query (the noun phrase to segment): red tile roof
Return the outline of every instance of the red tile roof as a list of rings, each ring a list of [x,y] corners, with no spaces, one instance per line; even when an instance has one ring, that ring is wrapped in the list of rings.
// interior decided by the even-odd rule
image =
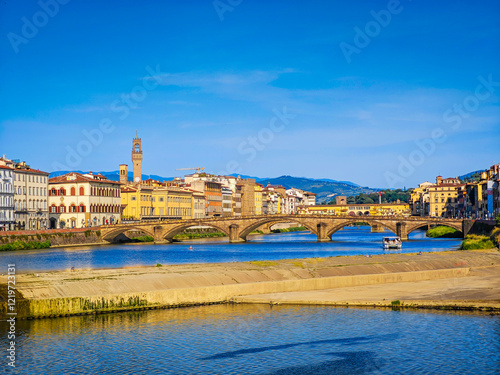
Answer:
[[[50,173],[42,171],[35,169],[26,169],[16,168],[15,170],[16,174],[17,172],[28,173],[42,174],[46,175],[50,175]]]
[[[108,180],[104,178],[102,179],[96,179],[88,177],[76,172],[71,172],[69,173],[55,177],[49,179],[49,184],[77,183],[80,182],[90,182],[108,184],[121,185],[121,183],[119,182]],[[71,180],[66,179],[69,176],[75,176],[75,178]]]

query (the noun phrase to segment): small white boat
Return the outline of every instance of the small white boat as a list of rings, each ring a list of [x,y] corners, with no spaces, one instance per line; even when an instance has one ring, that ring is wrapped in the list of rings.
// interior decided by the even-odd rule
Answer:
[[[384,237],[383,240],[383,245],[384,249],[401,249],[402,247],[402,242],[400,238],[401,237]]]

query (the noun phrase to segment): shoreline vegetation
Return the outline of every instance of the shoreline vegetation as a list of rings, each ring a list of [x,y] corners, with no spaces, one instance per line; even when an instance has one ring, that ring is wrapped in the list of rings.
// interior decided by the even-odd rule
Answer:
[[[459,231],[453,228],[445,226],[436,226],[426,231],[426,235],[427,237],[436,238],[462,238],[462,233]]]
[[[0,251],[9,251],[24,250],[41,249],[50,248],[51,244],[50,241],[47,240],[42,242],[34,241],[30,241],[26,242],[22,241],[17,241],[10,243],[0,245]]]
[[[296,226],[298,227],[293,227],[278,229],[272,229],[271,232],[274,233],[286,233],[290,232],[303,231],[308,230],[306,227],[302,226]]]
[[[488,249],[492,249],[496,247],[492,240],[489,236],[479,235],[475,235],[467,235],[463,241],[459,249],[462,250],[473,250]]]

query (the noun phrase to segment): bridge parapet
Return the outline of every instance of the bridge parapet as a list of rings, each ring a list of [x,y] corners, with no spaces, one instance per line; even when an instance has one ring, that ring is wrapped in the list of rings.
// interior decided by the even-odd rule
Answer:
[[[296,222],[308,228],[312,233],[317,235],[318,241],[330,241],[333,233],[347,225],[357,222],[368,222],[372,227],[372,231],[382,231],[384,227],[406,240],[412,231],[427,225],[437,224],[450,226],[467,234],[474,222],[460,219],[432,218],[396,216],[361,216],[314,214],[302,214],[292,215],[276,214],[274,215],[257,215],[237,217],[225,217],[163,221],[146,221],[138,223],[107,225],[101,226],[102,238],[110,242],[118,235],[132,229],[141,230],[154,237],[156,242],[165,241],[171,241],[176,234],[192,226],[211,226],[227,234],[231,242],[238,242],[245,241],[250,232],[265,224],[281,222]]]

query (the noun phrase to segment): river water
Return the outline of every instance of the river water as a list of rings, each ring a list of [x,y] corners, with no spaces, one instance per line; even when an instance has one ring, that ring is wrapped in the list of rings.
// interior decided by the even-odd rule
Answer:
[[[323,306],[213,305],[207,306],[25,321],[16,321],[16,369],[7,368],[6,352],[9,346],[8,325],[4,318],[0,323],[0,348],[4,353],[0,365],[6,373],[29,374],[364,374],[500,374],[500,317],[476,313],[327,307]],[[183,263],[223,262],[383,253],[381,238],[391,233],[370,233],[370,227],[349,227],[334,234],[332,242],[318,244],[314,235],[304,232],[251,237],[251,241],[240,244],[230,244],[219,239],[165,245],[129,244],[2,253],[0,259],[1,264],[16,263],[17,272],[66,269],[73,266],[79,268],[96,268]],[[460,245],[460,239],[427,239],[424,231],[415,231],[403,245],[402,252],[454,250]]]
[[[23,321],[17,322],[17,367],[15,373],[26,374],[315,374],[500,374],[500,317],[470,313],[442,312],[401,311],[310,306],[213,305],[198,307],[52,319]],[[0,347],[7,350],[6,326],[3,321],[0,325]]]
[[[0,253],[0,264],[16,264],[16,272],[25,272],[51,270],[67,270],[73,267],[78,269],[126,267],[162,264],[232,262],[259,260],[273,260],[297,258],[339,256],[367,254],[371,255],[384,253],[382,242],[383,236],[393,236],[392,232],[371,233],[369,225],[358,227],[347,227],[335,233],[331,242],[316,242],[316,236],[308,232],[297,232],[251,236],[246,243],[230,244],[227,239],[202,240],[160,245],[148,244],[116,244],[104,246],[90,246],[59,248],[42,250],[7,252]],[[445,239],[427,238],[424,231],[418,230],[411,233],[409,241],[403,242],[403,253],[408,252],[454,250],[460,246],[461,241],[457,239]]]

